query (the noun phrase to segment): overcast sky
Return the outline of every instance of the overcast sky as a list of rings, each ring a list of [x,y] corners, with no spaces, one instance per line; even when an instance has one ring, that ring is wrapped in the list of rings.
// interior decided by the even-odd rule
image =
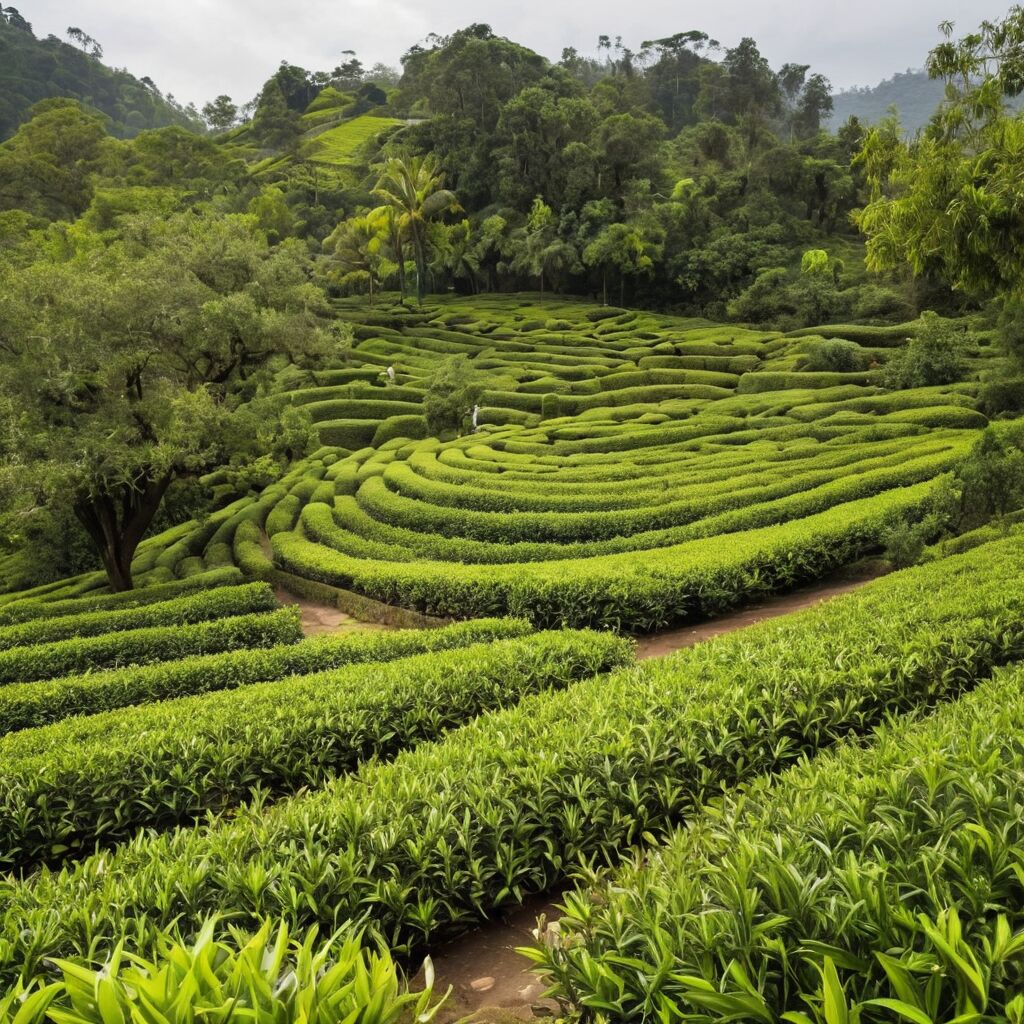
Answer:
[[[487,22],[495,30],[556,60],[566,45],[591,54],[598,34],[621,35],[626,46],[690,29],[701,29],[730,47],[745,35],[753,36],[775,68],[788,61],[807,63],[828,76],[836,88],[876,83],[896,71],[921,66],[930,47],[938,40],[936,25],[944,19],[954,20],[961,31],[973,30],[982,19],[999,17],[1009,7],[984,0],[720,0],[699,4],[676,0],[648,0],[634,5],[604,0],[570,3],[536,0],[284,0],[8,0],[32,23],[37,35],[63,35],[70,24],[82,29],[103,44],[106,62],[152,78],[163,91],[199,104],[224,91],[240,103],[251,98],[283,58],[312,70],[333,68],[342,50],[353,49],[368,67],[379,60],[397,66],[401,53],[433,31],[443,35],[473,22]]]

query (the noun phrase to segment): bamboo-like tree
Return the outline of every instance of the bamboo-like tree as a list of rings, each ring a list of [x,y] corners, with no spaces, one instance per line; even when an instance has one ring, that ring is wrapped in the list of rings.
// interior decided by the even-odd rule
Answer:
[[[444,213],[460,211],[460,207],[453,191],[443,188],[443,175],[436,157],[431,154],[426,156],[402,157],[390,157],[385,162],[373,194],[381,199],[385,208],[392,210],[399,243],[403,236],[411,242],[416,269],[417,300],[421,305],[424,293],[428,245],[427,224]]]

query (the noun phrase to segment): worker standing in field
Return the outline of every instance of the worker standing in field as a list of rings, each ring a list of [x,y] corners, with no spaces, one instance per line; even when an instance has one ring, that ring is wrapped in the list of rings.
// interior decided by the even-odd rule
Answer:
[[[396,376],[395,369],[393,365],[389,365],[386,370],[387,377],[389,383],[395,383]]]
[[[478,423],[479,405],[475,404],[472,410],[472,426],[473,432],[476,432],[478,428]]]

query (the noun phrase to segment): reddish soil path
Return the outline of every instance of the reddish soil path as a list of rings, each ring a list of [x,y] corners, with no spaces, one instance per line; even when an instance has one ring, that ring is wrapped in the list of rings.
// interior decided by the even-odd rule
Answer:
[[[352,630],[377,630],[391,628],[379,624],[363,622],[333,606],[303,598],[294,594],[279,585],[275,590],[276,597],[282,605],[297,607],[300,611],[302,632],[306,636],[311,636]]]
[[[642,659],[663,656],[715,637],[751,626],[760,622],[813,607],[835,597],[854,590],[882,574],[888,568],[882,563],[870,561],[855,566],[839,575],[788,593],[767,598],[759,604],[751,605],[711,620],[679,628],[637,637],[637,658]]]
[[[467,935],[431,952],[435,975],[435,994],[453,989],[437,1019],[440,1024],[451,1024],[469,1017],[472,1021],[498,1024],[559,1015],[558,1003],[543,998],[544,985],[529,971],[528,961],[515,952],[515,947],[531,944],[541,915],[548,926],[559,918],[559,894],[535,897]],[[864,562],[817,584],[775,597],[711,621],[638,638],[638,657],[642,659],[657,657],[772,618],[810,608],[836,596],[846,593],[881,575],[887,567],[877,562]]]

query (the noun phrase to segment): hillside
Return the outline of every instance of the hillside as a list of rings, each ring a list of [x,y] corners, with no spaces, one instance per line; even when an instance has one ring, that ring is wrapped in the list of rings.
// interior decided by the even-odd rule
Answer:
[[[151,82],[139,80],[125,70],[109,68],[97,58],[53,36],[37,40],[30,25],[12,8],[0,8],[0,140],[10,137],[25,118],[32,105],[48,97],[71,97],[107,116],[111,134],[123,138],[133,137],[142,130],[176,124],[200,131],[202,126],[197,116],[165,98]]]
[[[896,108],[906,135],[913,135],[925,126],[946,95],[943,81],[929,78],[927,71],[909,69],[904,72],[897,73],[874,86],[856,87],[838,92],[833,97],[833,113],[829,121],[830,128],[835,131],[852,115],[867,124],[874,124],[889,114],[891,108]],[[1024,100],[1010,100],[1010,109],[1020,109]]]
[[[898,111],[902,125],[908,134],[914,134],[925,125],[944,97],[944,84],[938,80],[930,79],[924,70],[909,70],[898,73],[874,86],[857,87],[837,92],[833,98],[833,113],[829,123],[834,129],[842,124],[853,115],[864,123],[873,124],[888,115],[893,106]]]
[[[762,593],[816,578],[878,547],[885,524],[896,518],[918,518],[928,506],[936,481],[965,455],[987,420],[975,407],[975,383],[889,392],[882,386],[882,366],[917,327],[821,327],[821,334],[858,343],[861,369],[826,373],[802,368],[818,334],[802,331],[793,336],[560,300],[483,295],[469,304],[438,302],[421,312],[400,308],[368,311],[363,302],[341,302],[337,312],[354,322],[356,342],[345,364],[308,374],[292,371],[280,377],[281,400],[309,412],[324,447],[260,494],[237,500],[197,529],[179,528],[164,543],[150,542],[133,568],[142,584],[231,565],[364,614],[378,602],[439,618],[512,613],[542,625],[613,626],[642,632],[713,613]],[[440,361],[458,356],[481,383],[477,432],[443,442],[428,436],[424,392]],[[979,353],[971,376],[986,363]]]

